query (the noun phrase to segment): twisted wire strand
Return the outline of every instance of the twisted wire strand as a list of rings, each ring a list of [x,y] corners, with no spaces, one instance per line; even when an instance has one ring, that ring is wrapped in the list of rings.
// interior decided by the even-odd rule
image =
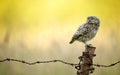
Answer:
[[[93,65],[97,67],[111,67],[116,65],[120,63],[120,61],[118,61],[111,64],[107,65],[93,64]]]
[[[61,60],[53,60],[41,61],[29,62],[22,60],[14,59],[10,58],[6,58],[2,60],[0,60],[0,63],[8,61],[11,62],[9,61],[13,62],[12,61],[18,62],[29,65],[42,64],[46,63],[50,63],[59,62],[67,65],[72,66],[74,67],[78,65],[79,64],[76,64],[68,62]],[[96,64],[92,64],[93,66],[100,67],[111,67],[116,65],[120,63],[120,61],[118,61],[111,64],[107,65]]]
[[[46,63],[58,62],[68,65],[73,66],[77,65],[77,64],[66,62],[62,60],[54,60],[42,61],[29,62],[22,60],[15,59],[9,58],[5,58],[7,59],[0,60],[0,62],[13,61],[18,62],[29,65],[41,64]]]

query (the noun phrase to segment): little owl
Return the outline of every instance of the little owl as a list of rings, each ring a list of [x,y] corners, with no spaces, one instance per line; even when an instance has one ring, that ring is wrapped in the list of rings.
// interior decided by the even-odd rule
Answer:
[[[87,19],[86,23],[82,24],[78,29],[73,36],[71,41],[69,43],[71,44],[75,41],[77,40],[78,41],[85,43],[85,45],[87,45],[87,41],[89,41],[93,38],[94,38],[98,30],[100,25],[100,21],[97,17],[93,16],[89,16]]]

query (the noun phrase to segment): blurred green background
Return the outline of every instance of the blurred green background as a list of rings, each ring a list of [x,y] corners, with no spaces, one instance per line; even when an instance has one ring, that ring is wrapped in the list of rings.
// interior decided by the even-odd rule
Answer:
[[[95,53],[98,55],[94,58],[94,63],[99,64],[109,64],[117,61],[120,60],[120,32],[120,14],[120,0],[66,0],[0,0],[0,59],[3,59],[8,57],[17,59],[24,60],[31,62],[38,60],[44,60],[61,59],[70,62],[77,63],[78,61],[78,56],[80,56],[84,50],[84,44],[76,41],[74,44],[70,45],[69,42],[70,41],[72,36],[76,30],[79,26],[80,25],[86,21],[86,17],[93,15],[99,17],[101,21],[101,26],[99,31],[97,35],[94,39],[89,42],[90,43],[97,48]],[[35,65],[31,66],[15,62],[3,62],[5,63],[0,63],[0,75],[76,75],[76,70],[70,66],[65,65],[60,63],[55,63],[45,64]],[[116,75],[120,74],[120,64],[110,68],[96,68],[94,73],[91,75]]]

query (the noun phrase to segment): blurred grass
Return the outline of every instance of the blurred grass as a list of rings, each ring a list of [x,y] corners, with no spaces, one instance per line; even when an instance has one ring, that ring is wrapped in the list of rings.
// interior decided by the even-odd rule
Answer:
[[[117,61],[120,60],[120,45],[119,47],[120,42],[119,37],[120,39],[120,33],[119,35],[120,29],[120,14],[119,16],[120,10],[119,11],[120,4],[119,6],[120,1],[118,0],[105,0],[107,1],[102,0],[98,1],[94,0],[53,0],[20,0],[0,0],[0,59],[6,58],[7,57],[19,59],[29,61],[44,60],[61,59],[70,62],[78,63],[78,58],[81,54],[84,49],[84,44],[77,42],[73,43],[75,44],[69,45],[68,43],[79,25],[85,22],[87,16],[94,15],[99,17],[101,21],[101,26],[99,31],[96,37],[91,41],[89,42],[93,44],[93,46],[97,47],[96,52],[97,55],[94,60],[94,63],[103,64],[109,64]],[[69,75],[67,74],[75,75],[77,71],[73,68],[69,66],[59,63],[44,64],[31,66],[26,65],[18,63],[11,62],[11,63],[6,62],[0,64],[0,75]],[[119,69],[120,69],[119,65],[109,68],[96,68],[95,73],[94,71],[93,75],[101,75],[101,74],[105,75],[109,74],[110,75],[117,75],[120,73]]]

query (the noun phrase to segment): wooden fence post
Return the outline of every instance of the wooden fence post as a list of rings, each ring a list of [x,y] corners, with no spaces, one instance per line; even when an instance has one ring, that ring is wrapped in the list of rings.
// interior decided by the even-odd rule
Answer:
[[[75,68],[77,69],[77,75],[90,75],[88,74],[93,73],[94,69],[92,63],[93,65],[93,57],[97,55],[94,54],[96,48],[92,46],[88,45],[86,46],[85,47],[85,51],[81,54],[83,55],[79,57],[80,62],[79,63]]]

